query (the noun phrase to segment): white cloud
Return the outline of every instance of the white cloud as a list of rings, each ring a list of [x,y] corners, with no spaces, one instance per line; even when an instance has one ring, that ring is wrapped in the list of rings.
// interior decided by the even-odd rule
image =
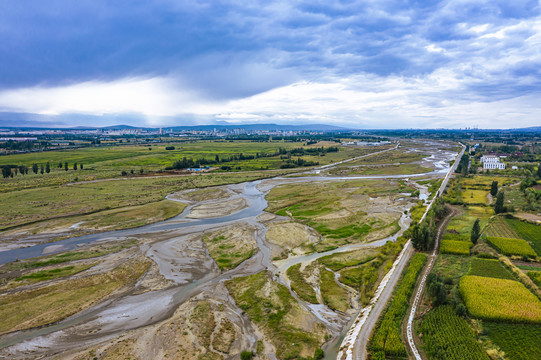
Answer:
[[[236,123],[259,122],[318,122],[367,128],[460,127],[477,125],[488,128],[528,126],[535,124],[541,106],[534,100],[535,96],[520,96],[504,100],[484,101],[468,98],[464,80],[459,78],[460,70],[442,69],[422,77],[380,76],[364,74],[340,78],[328,78],[324,81],[301,81],[237,100],[221,101],[205,98],[174,80],[165,78],[125,79],[109,82],[90,82],[53,88],[35,87],[0,92],[0,110],[44,114],[63,114],[68,113],[101,114],[135,113],[144,115],[149,125],[157,126],[171,119],[166,117],[189,115],[193,117],[212,118]]]

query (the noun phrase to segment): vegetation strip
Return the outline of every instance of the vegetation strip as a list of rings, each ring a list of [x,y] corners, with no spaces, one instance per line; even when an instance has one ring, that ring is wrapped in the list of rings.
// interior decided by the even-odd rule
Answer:
[[[427,256],[422,253],[416,253],[413,257],[408,267],[406,268],[404,276],[399,286],[394,295],[389,307],[382,318],[381,318],[376,331],[372,337],[368,347],[374,360],[383,359],[390,357],[407,357],[407,352],[400,335],[401,329],[401,323],[409,305],[409,300],[412,294],[419,274],[423,268],[426,262]]]

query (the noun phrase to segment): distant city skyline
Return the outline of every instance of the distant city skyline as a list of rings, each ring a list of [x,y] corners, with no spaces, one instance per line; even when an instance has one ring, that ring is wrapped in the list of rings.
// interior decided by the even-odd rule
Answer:
[[[1,0],[0,18],[0,126],[55,127],[129,125],[144,127],[163,127],[205,124],[325,124],[358,129],[407,128],[521,128],[541,125],[541,19],[538,1],[343,1],[171,1],[97,1],[36,0],[16,2]]]

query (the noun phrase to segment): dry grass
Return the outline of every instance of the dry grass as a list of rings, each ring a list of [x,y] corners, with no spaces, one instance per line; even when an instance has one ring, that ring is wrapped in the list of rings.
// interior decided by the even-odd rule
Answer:
[[[90,306],[124,286],[135,282],[150,266],[149,262],[130,261],[118,267],[110,273],[96,275],[65,281],[42,288],[0,296],[0,334],[44,325],[56,322],[74,314]]]

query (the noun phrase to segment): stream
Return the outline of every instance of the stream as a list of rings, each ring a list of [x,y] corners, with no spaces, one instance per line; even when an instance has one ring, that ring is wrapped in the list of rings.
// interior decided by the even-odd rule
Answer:
[[[131,237],[152,237],[152,234],[163,233],[168,234],[168,239],[140,245],[140,249],[149,258],[156,262],[162,275],[175,284],[171,287],[139,294],[129,292],[120,297],[108,300],[50,326],[16,332],[0,337],[0,350],[12,349],[11,353],[28,352],[33,354],[51,348],[73,349],[100,343],[126,331],[157,323],[170,317],[179,305],[205,290],[233,277],[254,274],[266,269],[272,271],[281,283],[286,283],[282,275],[289,267],[299,263],[308,263],[320,257],[339,252],[381,246],[389,241],[394,241],[408,228],[410,221],[409,216],[402,213],[399,222],[400,230],[391,236],[368,243],[352,244],[322,253],[314,253],[272,262],[270,248],[265,239],[266,228],[257,218],[267,206],[266,194],[275,186],[292,183],[322,181],[348,181],[360,179],[403,179],[445,174],[448,169],[447,161],[455,156],[451,151],[442,151],[423,160],[431,163],[436,170],[427,173],[407,175],[321,176],[318,169],[311,176],[297,177],[282,177],[269,180],[260,180],[229,186],[242,189],[239,194],[246,202],[246,207],[234,213],[222,217],[199,219],[188,218],[194,206],[214,201],[210,200],[188,205],[180,215],[161,222],[130,229],[104,232],[0,252],[0,264],[71,250],[100,241],[122,240]],[[205,259],[185,258],[182,246],[186,246],[194,235],[240,222],[247,223],[257,228],[255,240],[259,249],[252,257],[231,270],[221,273],[208,254]],[[321,313],[331,317],[341,317],[342,329],[326,347],[327,357],[331,359],[348,327],[342,316],[335,313],[323,305],[317,309],[300,303],[322,321]],[[204,270],[190,277],[177,270],[184,265]]]

